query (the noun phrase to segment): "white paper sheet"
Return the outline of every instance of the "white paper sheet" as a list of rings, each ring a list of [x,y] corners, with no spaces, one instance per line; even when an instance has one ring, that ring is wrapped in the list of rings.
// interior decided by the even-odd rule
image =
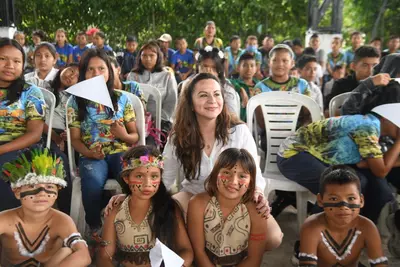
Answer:
[[[400,83],[400,78],[394,78],[393,80],[399,83]]]
[[[374,112],[380,115],[390,121],[398,127],[400,127],[400,116],[398,115],[400,111],[400,103],[391,103],[393,104],[389,104],[381,105],[372,109],[372,112]]]
[[[109,94],[107,86],[105,81],[104,76],[100,75],[93,78],[82,81],[68,88],[66,91],[67,92],[73,95],[84,98],[91,101],[98,103],[111,108],[114,112],[114,110],[111,98]]]
[[[160,266],[163,260],[164,262],[165,267],[179,267],[183,265],[184,261],[181,257],[180,257],[174,252],[166,246],[158,239],[156,239],[156,243],[154,247],[150,250],[150,256],[149,254],[151,265],[151,267],[160,267]]]

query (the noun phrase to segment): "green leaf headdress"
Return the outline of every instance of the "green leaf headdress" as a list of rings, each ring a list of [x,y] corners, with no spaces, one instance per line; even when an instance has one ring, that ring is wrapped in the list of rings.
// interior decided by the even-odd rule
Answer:
[[[53,154],[47,149],[36,148],[22,154],[14,161],[5,163],[3,166],[2,171],[3,180],[10,182],[11,188],[18,188],[27,185],[33,185],[43,183],[49,183],[58,185],[66,188],[67,183],[64,179],[65,175],[62,159]]]

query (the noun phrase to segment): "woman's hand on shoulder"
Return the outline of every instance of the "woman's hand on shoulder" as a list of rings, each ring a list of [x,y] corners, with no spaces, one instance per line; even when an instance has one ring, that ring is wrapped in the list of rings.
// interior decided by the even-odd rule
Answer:
[[[120,206],[127,196],[126,194],[117,194],[119,195],[115,195],[112,197],[111,198],[105,209],[105,213],[104,211],[105,216],[109,216],[112,211],[116,209]]]
[[[268,201],[264,195],[262,191],[262,190],[257,187],[256,188],[253,198],[253,202],[256,204],[256,208],[258,212],[258,214],[264,218],[264,219],[268,219],[270,215],[271,209],[271,208]]]

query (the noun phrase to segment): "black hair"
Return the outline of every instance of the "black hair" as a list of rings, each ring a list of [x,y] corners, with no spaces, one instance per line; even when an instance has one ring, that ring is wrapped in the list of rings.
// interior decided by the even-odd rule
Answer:
[[[101,31],[99,31],[94,34],[97,35],[101,37],[103,39],[107,38],[106,37],[105,33]]]
[[[79,31],[77,35],[80,36],[85,35],[86,37],[86,32],[84,31]]]
[[[303,51],[303,55],[309,55],[316,56],[316,54],[315,50],[311,47],[306,47]]]
[[[391,35],[389,38],[389,40],[400,39],[400,35]]]
[[[146,69],[143,64],[141,58],[141,56],[144,50],[148,49],[153,51],[153,52],[157,54],[157,59],[153,72],[159,72],[163,71],[163,54],[157,42],[153,40],[151,40],[141,47],[137,56],[136,60],[136,64],[133,70],[132,71],[139,74],[143,74]]]
[[[362,59],[365,58],[379,58],[380,56],[379,52],[375,47],[367,45],[366,45],[359,47],[354,53],[354,55],[353,62],[356,63]]]
[[[86,80],[85,76],[90,60],[95,57],[98,57],[104,61],[108,69],[109,74],[109,78],[107,82],[106,81],[107,86],[112,102],[115,111],[118,111],[118,105],[117,100],[118,102],[117,96],[114,91],[114,75],[112,67],[109,58],[105,52],[102,49],[92,48],[87,50],[85,56],[81,60],[79,67],[79,82]],[[78,121],[83,121],[87,114],[87,110],[86,106],[89,100],[80,97],[76,97],[76,101],[78,106]],[[110,107],[105,107],[106,110],[110,118],[113,116],[113,112]]]
[[[236,40],[240,40],[240,37],[237,35],[233,35],[230,39],[229,43],[230,42],[231,43]]]
[[[299,38],[295,38],[294,40],[293,38],[292,45],[293,46],[298,46],[303,47],[302,42]]]
[[[45,32],[39,29],[34,31],[33,30],[32,36],[36,36],[40,38],[42,42],[45,41],[46,41],[46,36],[47,36]]]
[[[68,64],[64,67],[60,69],[59,70],[51,83],[51,87],[53,90],[53,94],[54,94],[56,99],[56,103],[55,105],[56,107],[59,103],[60,98],[59,94],[59,90],[61,87],[62,86],[61,81],[61,74],[63,70],[69,67],[75,67],[79,68],[79,63],[74,62]],[[69,87],[65,87],[64,90],[68,88]]]
[[[356,31],[352,32],[350,36],[351,38],[356,35],[361,35],[363,34],[359,31]]]
[[[36,54],[36,52],[40,49],[44,47],[47,48],[54,58],[55,60],[57,56],[57,52],[56,49],[54,45],[48,42],[42,42],[38,44],[35,48],[33,58],[35,58]]]
[[[310,38],[310,40],[315,38],[319,38],[319,35],[316,33],[312,34],[312,36]]]
[[[299,69],[303,69],[309,62],[317,62],[317,58],[315,56],[309,55],[305,54],[307,55],[303,55],[297,60],[296,64]]]
[[[11,46],[17,49],[21,52],[22,56],[22,69],[21,76],[14,80],[8,88],[8,92],[6,98],[7,101],[8,99],[8,105],[12,104],[13,103],[17,100],[18,100],[24,88],[25,84],[25,82],[23,72],[25,60],[25,54],[23,48],[16,40],[5,37],[4,38],[0,38],[0,48],[2,48],[6,46]]]
[[[109,58],[112,65],[114,65],[115,69],[116,68],[120,67],[120,65],[116,58],[117,57],[112,56],[114,55],[109,55]],[[122,84],[123,84],[122,81],[124,80],[122,74],[120,74],[119,77],[118,77]],[[110,51],[108,52],[113,52],[111,51]],[[116,78],[115,76],[114,79]]]
[[[291,49],[293,46],[293,44],[291,40],[284,40],[283,42],[282,40],[282,44],[284,44],[290,47]]]
[[[325,192],[325,189],[327,185],[333,185],[331,184],[337,185],[354,184],[356,185],[359,192],[361,195],[361,189],[360,180],[354,169],[346,165],[334,165],[336,166],[331,166],[329,167],[322,173],[320,181],[319,192],[322,197]]]
[[[126,42],[137,42],[137,38],[136,37],[132,35],[128,35],[126,39]]]
[[[344,69],[344,66],[342,65],[336,65],[332,68],[332,72],[333,72]]]
[[[197,73],[199,73],[199,67],[204,60],[206,59],[210,59],[214,61],[216,66],[216,70],[218,74],[218,79],[219,79],[222,86],[224,86],[226,82],[226,80],[224,72],[224,66],[225,58],[220,58],[219,53],[220,51],[222,51],[215,47],[213,47],[211,51],[207,51],[203,49],[200,49],[198,53],[199,53],[196,66],[197,70]]]
[[[172,249],[174,249],[174,239],[176,235],[177,224],[176,213],[176,209],[179,208],[168,192],[163,182],[161,181],[158,189],[154,196],[150,199],[153,207],[148,219],[152,232],[155,233],[155,237]],[[142,156],[147,156],[160,157],[161,155],[159,150],[151,146],[144,146],[142,145],[132,148],[123,154],[122,161],[129,161],[133,159],[138,159]],[[131,170],[125,170],[127,171],[122,171],[118,180],[125,194],[131,195],[132,193],[128,186],[122,178],[128,176]],[[162,169],[161,174],[162,176]]]
[[[383,86],[379,87],[379,90],[374,90],[372,94],[371,94],[360,103],[360,114],[364,115],[371,112],[375,107],[386,104],[396,103],[400,103],[400,85],[398,82],[394,81],[390,81],[386,86]]]
[[[242,54],[239,59],[239,66],[241,62],[247,60],[255,60],[255,56],[249,53],[250,52],[246,52]]]
[[[382,38],[378,37],[376,37],[372,39],[371,38],[370,43],[371,43],[375,41],[377,41],[382,42]]]

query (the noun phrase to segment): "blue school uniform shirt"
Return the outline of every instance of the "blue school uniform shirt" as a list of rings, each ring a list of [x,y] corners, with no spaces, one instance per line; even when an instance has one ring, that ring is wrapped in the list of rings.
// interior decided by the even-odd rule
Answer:
[[[346,61],[348,67],[352,62],[354,58],[354,52],[352,48],[350,48],[346,50],[344,54],[345,54],[345,57]]]
[[[173,55],[176,51],[170,48],[168,48],[168,63],[172,64],[171,63],[172,57]]]
[[[132,53],[125,49],[122,53],[117,53],[117,59],[119,63],[121,66],[121,71],[122,75],[124,75],[128,73],[132,70],[135,65],[135,63],[137,56],[137,51],[135,51]]]
[[[78,45],[73,47],[73,62],[79,63],[82,56],[84,52],[90,47],[86,46],[82,49]]]
[[[66,65],[68,60],[69,56],[73,54],[73,48],[71,44],[65,43],[63,47],[59,47],[58,44],[55,44],[55,47],[57,52],[59,56],[57,60],[56,65],[58,67],[62,67]]]
[[[194,58],[193,53],[190,49],[186,49],[186,52],[183,54],[181,54],[179,50],[175,51],[173,55],[172,56],[171,64],[174,64],[175,66],[175,71],[179,71],[181,73],[185,73],[189,71],[190,70],[189,67],[190,64],[194,64]]]
[[[227,61],[228,59],[228,73],[230,74],[234,71],[235,71],[238,64],[238,60],[241,54],[242,50],[242,49],[239,48],[236,55],[233,54],[230,46],[229,46],[225,48],[225,57]]]

